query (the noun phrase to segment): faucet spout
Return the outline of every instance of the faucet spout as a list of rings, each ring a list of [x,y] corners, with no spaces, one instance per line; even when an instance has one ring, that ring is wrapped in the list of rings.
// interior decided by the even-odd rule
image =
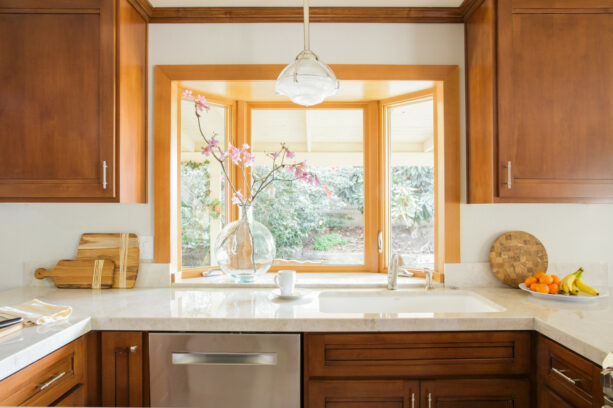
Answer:
[[[390,265],[388,271],[388,290],[396,290],[398,287],[398,269],[402,262],[402,258],[398,254],[394,254],[391,259]]]

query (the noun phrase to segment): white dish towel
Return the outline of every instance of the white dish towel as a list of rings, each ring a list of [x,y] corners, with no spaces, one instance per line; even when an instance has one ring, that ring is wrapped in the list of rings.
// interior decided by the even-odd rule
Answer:
[[[72,308],[69,306],[56,305],[44,302],[38,299],[33,299],[33,300],[26,302],[14,307],[0,307],[0,313],[23,318],[26,325],[40,325],[51,322],[63,320],[69,317],[72,312]]]

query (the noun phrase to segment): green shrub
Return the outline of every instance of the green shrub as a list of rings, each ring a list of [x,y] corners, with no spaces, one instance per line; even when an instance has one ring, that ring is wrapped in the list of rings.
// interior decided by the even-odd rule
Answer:
[[[318,251],[327,251],[333,247],[340,246],[344,245],[349,242],[349,238],[343,238],[338,234],[326,234],[315,237],[313,245],[313,248]]]

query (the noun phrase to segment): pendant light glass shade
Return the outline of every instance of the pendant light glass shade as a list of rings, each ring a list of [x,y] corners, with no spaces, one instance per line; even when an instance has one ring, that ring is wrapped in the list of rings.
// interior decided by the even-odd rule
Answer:
[[[334,95],[338,92],[339,83],[332,70],[324,63],[320,61],[316,54],[309,50],[309,15],[308,0],[304,0],[304,36],[305,46],[303,51],[299,53],[294,62],[287,66],[281,73],[277,79],[275,89],[278,94],[285,95],[294,103],[305,106],[311,106],[321,103],[326,98]]]

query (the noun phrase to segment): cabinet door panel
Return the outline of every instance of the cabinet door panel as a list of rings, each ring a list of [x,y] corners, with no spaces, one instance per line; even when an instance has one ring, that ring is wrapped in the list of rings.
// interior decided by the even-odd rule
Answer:
[[[102,406],[122,406],[139,407],[143,406],[144,378],[143,374],[144,368],[143,355],[143,332],[102,332],[101,338]]]
[[[57,0],[46,1],[44,9],[27,2],[4,0],[0,3],[0,38],[11,38],[0,47],[0,124],[0,198],[28,198],[113,197],[114,141],[114,55],[113,19],[114,9],[112,0],[61,1]],[[107,164],[106,178],[108,185],[103,187],[103,161]]]
[[[530,386],[528,380],[504,379],[477,379],[475,380],[445,380],[423,381],[421,385],[421,406],[431,408],[507,408],[530,407]]]
[[[307,408],[418,408],[419,383],[415,381],[390,380],[384,381],[309,381],[308,386],[308,393]]]
[[[500,196],[522,198],[613,198],[613,106],[613,14],[582,9],[566,13],[542,12],[512,12],[512,0],[504,0],[499,2],[499,160]]]
[[[538,398],[538,408],[578,408],[563,399],[563,398],[548,387],[544,385],[539,385]]]

